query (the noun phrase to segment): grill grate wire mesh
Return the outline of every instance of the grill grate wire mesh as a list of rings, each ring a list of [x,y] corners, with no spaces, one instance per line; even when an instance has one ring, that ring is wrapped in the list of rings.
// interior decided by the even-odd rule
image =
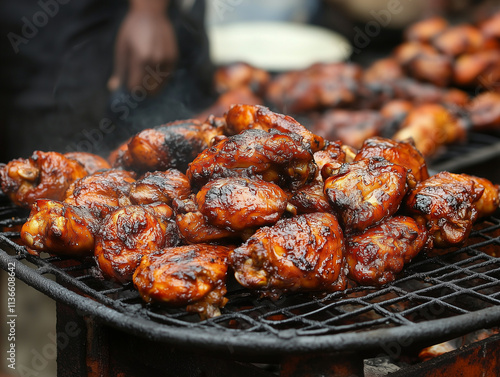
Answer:
[[[178,342],[178,337],[192,333],[187,342],[214,344],[213,334],[223,335],[216,343],[224,348],[228,345],[268,338],[274,340],[269,344],[263,341],[262,350],[270,349],[281,352],[322,349],[341,349],[345,346],[372,346],[381,339],[363,341],[363,337],[379,330],[389,339],[399,332],[391,333],[391,329],[411,329],[417,335],[421,329],[432,330],[433,324],[440,327],[443,320],[452,325],[455,318],[459,327],[452,326],[441,335],[472,331],[492,323],[500,323],[500,259],[496,258],[500,250],[500,219],[491,217],[478,224],[466,245],[445,255],[419,257],[406,267],[403,276],[394,282],[381,288],[369,287],[357,287],[328,294],[289,294],[275,301],[259,298],[233,281],[228,282],[228,303],[220,316],[201,321],[197,315],[183,310],[145,304],[131,285],[122,285],[101,279],[93,260],[78,261],[42,254],[41,258],[28,254],[25,248],[16,243],[19,233],[14,227],[24,223],[27,213],[3,201],[0,205],[0,261],[4,269],[9,262],[16,261],[22,279],[57,300],[62,299],[71,304],[83,296],[100,305],[94,310],[111,309],[101,316],[114,326],[133,327],[129,325],[139,318],[137,328],[127,330],[148,336],[155,334],[164,340]],[[478,313],[486,315],[467,321],[467,317]],[[251,349],[252,344],[240,344],[242,350]],[[67,297],[67,291],[77,292],[75,296]],[[350,343],[346,337],[358,334]],[[327,339],[325,345],[316,340]],[[201,336],[205,331],[208,338]],[[346,345],[339,344],[342,339]],[[56,280],[50,279],[51,274]]]

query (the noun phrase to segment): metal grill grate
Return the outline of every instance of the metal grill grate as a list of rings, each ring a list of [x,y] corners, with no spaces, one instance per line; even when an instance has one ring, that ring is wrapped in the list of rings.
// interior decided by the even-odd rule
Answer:
[[[4,269],[10,261],[16,263],[16,273],[18,277],[42,292],[81,311],[81,315],[91,315],[113,326],[132,333],[178,345],[227,351],[232,354],[265,354],[363,349],[384,346],[405,337],[416,341],[432,343],[500,323],[500,259],[496,258],[500,250],[500,219],[493,217],[479,223],[464,247],[445,255],[430,257],[421,256],[405,268],[404,275],[396,281],[382,288],[360,287],[329,294],[290,294],[276,301],[258,298],[232,280],[228,285],[228,303],[221,316],[202,321],[198,317],[183,310],[145,304],[131,285],[125,286],[99,279],[93,260],[79,261],[47,256],[35,257],[27,253],[24,247],[16,243],[18,232],[9,228],[25,222],[26,212],[7,204],[0,208],[0,246],[0,263]]]

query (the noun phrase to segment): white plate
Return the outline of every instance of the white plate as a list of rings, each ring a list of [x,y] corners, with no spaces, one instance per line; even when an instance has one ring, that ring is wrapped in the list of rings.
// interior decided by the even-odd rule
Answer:
[[[270,71],[285,71],[305,68],[316,62],[339,62],[348,58],[352,50],[348,41],[340,35],[324,28],[301,24],[284,22],[244,22],[240,23],[217,25],[209,28],[208,32],[210,40],[210,52],[213,62],[218,65],[222,65],[240,61],[246,62],[260,68]]]

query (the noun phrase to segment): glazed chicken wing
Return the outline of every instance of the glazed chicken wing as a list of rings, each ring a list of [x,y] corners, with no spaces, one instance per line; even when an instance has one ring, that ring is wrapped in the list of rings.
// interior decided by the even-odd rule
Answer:
[[[431,17],[415,23],[406,28],[404,36],[407,41],[414,41],[424,43],[428,43],[436,36],[442,32],[449,27],[448,21],[441,17]]]
[[[23,242],[27,247],[30,253],[37,254],[40,252],[47,252],[54,255],[74,257],[92,256],[94,248],[94,237],[99,228],[99,220],[94,217],[87,208],[72,206],[68,204],[57,201],[45,199],[40,199],[35,201],[30,214],[27,220],[24,224],[21,230],[21,238]]]
[[[227,300],[224,296],[226,292],[226,278],[228,266],[227,257],[231,249],[227,247],[201,244],[162,249],[161,253],[148,255],[143,258],[133,277],[134,284],[143,298],[147,302],[160,302],[172,306],[181,306],[188,305],[186,309],[192,312],[198,312],[202,318],[209,318],[220,314],[220,308],[226,304]]]
[[[357,161],[371,157],[382,157],[392,163],[400,165],[408,169],[418,182],[427,179],[429,176],[425,159],[422,155],[416,148],[412,140],[400,141],[400,142],[385,138],[379,137],[375,137],[365,140],[355,159]]]
[[[411,217],[398,216],[387,219],[377,225],[367,229],[362,233],[350,236],[346,240],[346,259],[349,270],[349,277],[361,285],[382,285],[395,280],[396,276],[401,272],[405,264],[409,263],[417,254],[427,246],[428,234]]]
[[[468,110],[473,129],[479,131],[484,131],[498,129],[500,128],[500,93],[490,92],[486,92],[480,94],[473,99],[469,105]]]
[[[484,192],[484,187],[477,185],[475,181],[466,175],[441,172],[421,182],[410,192],[405,200],[405,206],[407,211],[419,224],[428,230],[435,247],[444,247],[457,246],[463,243],[470,233],[473,224],[478,216],[478,212],[474,204]]]
[[[477,201],[473,202],[473,204],[476,209],[478,214],[478,218],[489,216],[494,214],[497,210],[500,204],[500,185],[494,184],[487,179],[479,177],[468,175],[462,174],[473,180],[476,186],[484,188],[483,193]]]
[[[212,138],[222,133],[222,129],[214,127],[208,123],[203,123],[197,120],[184,120],[173,122],[154,128],[144,130],[140,132],[132,138],[128,145],[128,152],[132,161],[133,168],[139,171],[150,171],[165,170],[170,168],[174,168],[181,171],[185,171],[189,163],[202,151],[209,146]]]
[[[214,75],[214,82],[215,88],[218,93],[224,93],[243,87],[247,87],[257,94],[263,94],[263,93],[271,78],[269,73],[261,69],[255,67],[247,63],[241,62],[237,62],[223,66],[217,69]]]
[[[275,183],[284,188],[296,189],[309,182],[313,179],[316,172],[316,168],[311,151],[305,148],[300,141],[291,134],[284,134],[277,132],[268,132],[257,129],[249,129],[239,134],[223,139],[198,155],[194,161],[190,163],[186,174],[194,188],[199,188],[212,179],[230,177],[256,177],[266,181]]]
[[[399,208],[403,198],[408,190],[407,177],[407,169],[399,165],[391,163],[380,157],[372,157],[347,164],[343,164],[337,172],[325,180],[324,189],[332,207],[344,227],[345,232],[361,231],[393,215]]]
[[[203,186],[196,195],[196,203],[201,213],[205,216],[209,223],[220,228],[236,231],[240,231],[272,224],[279,220],[287,208],[287,195],[280,187],[273,183],[260,180],[237,177],[215,179]]]
[[[443,106],[438,104],[427,104],[416,107],[410,112],[401,126],[401,129],[392,138],[399,141],[413,139],[416,147],[422,154],[425,157],[433,155],[442,147],[448,144],[465,140],[466,136],[466,127],[464,122]]]
[[[191,192],[191,189],[188,178],[182,173],[175,169],[168,169],[165,171],[147,172],[143,177],[132,183],[129,196],[133,204],[150,204],[156,202],[161,202],[170,205],[175,198],[182,199],[186,199]]]
[[[112,169],[104,171],[100,171],[92,175],[87,176],[74,182],[68,189],[66,193],[66,197],[64,201],[69,204],[88,207],[96,217],[103,218],[112,210],[121,206],[130,205],[129,193],[133,182],[135,183],[134,174],[127,171],[116,169]]]
[[[180,234],[184,242],[190,244],[224,242],[229,239],[238,238],[240,235],[234,231],[218,227],[209,223],[205,216],[200,212],[193,198],[191,197],[184,200],[174,200],[173,204],[176,215],[176,223]]]
[[[352,105],[355,101],[357,97],[356,93],[359,86],[362,75],[362,70],[360,66],[350,63],[317,63],[303,70],[287,72],[279,75],[271,81],[267,89],[266,97],[269,103],[276,107],[281,111],[293,114],[303,113],[314,110],[319,110],[332,107],[340,107]]]
[[[289,116],[270,111],[267,107],[256,105],[234,105],[229,110],[225,116],[226,122],[226,133],[229,135],[235,135],[247,129],[261,129],[267,131],[273,129],[285,133],[295,133],[302,136],[304,142],[310,147],[313,152],[323,149],[325,145],[325,140],[321,137],[314,134],[307,129],[293,118]]]
[[[65,157],[76,160],[82,164],[86,170],[88,174],[92,174],[100,170],[109,169],[112,167],[107,160],[100,156],[95,154],[84,152],[69,152],[64,154]]]
[[[261,228],[241,246],[235,249],[230,255],[230,263],[235,272],[235,276],[239,283],[248,288],[261,291],[263,295],[276,295],[286,291],[309,290],[317,290],[334,291],[344,289],[346,282],[345,278],[344,243],[343,234],[335,216],[327,213],[315,213],[296,216],[292,218],[279,220],[274,226]]]
[[[34,204],[37,199],[45,199],[63,200],[65,193],[68,188],[74,181],[86,176],[88,174],[82,164],[59,153],[55,152],[47,152],[35,151],[29,159],[16,159],[11,161],[0,169],[0,183],[2,191],[16,204],[22,207],[29,208]]]
[[[95,248],[95,255],[98,265],[104,276],[120,282],[126,282],[131,281],[133,273],[138,266],[143,256],[166,247],[177,246],[179,242],[179,237],[175,222],[172,221],[173,213],[172,209],[166,204],[154,204],[141,206],[135,205],[127,206],[117,209],[109,214],[103,221],[99,232],[96,237]]]

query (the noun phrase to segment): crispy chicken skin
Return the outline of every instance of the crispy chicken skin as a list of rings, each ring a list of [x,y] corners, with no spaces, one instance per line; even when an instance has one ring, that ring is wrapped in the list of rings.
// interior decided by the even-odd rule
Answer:
[[[4,166],[0,168],[0,183],[2,191],[8,196],[13,203],[22,207],[30,208],[37,199],[47,199],[62,200],[68,187],[77,179],[84,177],[88,174],[82,164],[59,153],[55,152],[49,152],[35,151],[29,159],[16,159],[11,161]]]
[[[380,157],[371,157],[348,164],[343,164],[337,172],[325,180],[324,190],[334,211],[337,215],[346,232],[352,232],[361,231],[393,215],[399,208],[403,198],[408,190],[407,179],[407,169],[399,165],[391,163]]]
[[[231,135],[237,134],[247,129],[261,129],[267,131],[273,129],[285,133],[296,133],[302,137],[304,142],[310,147],[313,152],[323,149],[325,145],[325,140],[321,137],[314,134],[307,129],[293,118],[289,116],[270,111],[267,107],[256,105],[233,105],[225,115],[226,123],[226,134]]]
[[[222,133],[222,129],[219,129],[208,123],[203,123],[195,119],[171,122],[158,127],[144,130],[140,132],[132,138],[128,145],[128,152],[132,161],[131,166],[138,171],[153,171],[174,168],[181,171],[185,171],[189,163],[202,151],[209,146],[212,138]]]
[[[327,213],[316,213],[297,216],[280,220],[274,226],[261,228],[241,246],[235,249],[230,255],[230,263],[235,272],[235,276],[239,283],[248,288],[261,291],[263,295],[275,296],[287,291],[310,290],[316,290],[335,291],[344,289],[346,282],[345,278],[344,241],[342,231],[335,216]]]
[[[425,159],[415,146],[412,139],[398,142],[390,139],[379,137],[373,137],[364,141],[362,146],[355,158],[355,161],[357,161],[371,157],[382,157],[391,163],[398,164],[408,169],[413,175],[417,181],[421,181],[427,179],[429,175]]]
[[[455,174],[447,172],[441,172],[419,183],[410,191],[405,201],[405,209],[419,224],[427,229],[433,241],[434,246],[442,248],[461,245],[469,235],[474,222],[478,217],[478,212],[474,204],[481,196],[485,189],[468,176],[463,174]]]
[[[346,259],[349,270],[349,277],[361,285],[382,285],[394,280],[402,270],[405,264],[410,262],[415,256],[427,246],[428,233],[420,227],[412,217],[396,216],[387,219],[375,226],[369,228],[359,234],[352,235],[346,238]]]
[[[227,300],[224,296],[226,292],[226,278],[228,266],[227,258],[231,248],[222,246],[198,244],[192,245],[166,248],[157,253],[148,255],[143,258],[133,277],[133,282],[143,299],[147,302],[160,302],[172,306],[182,306],[187,305],[187,311],[198,312],[202,318],[209,318],[220,314],[220,308],[226,304]]]
[[[156,202],[161,202],[170,205],[175,198],[181,199],[185,199],[190,195],[191,191],[190,183],[186,175],[175,169],[168,169],[164,171],[147,172],[143,177],[132,183],[129,195],[130,199],[133,204],[150,204]]]
[[[103,221],[96,238],[94,254],[98,265],[104,276],[123,283],[130,281],[143,256],[166,247],[177,246],[179,242],[179,237],[175,222],[172,221],[173,213],[172,209],[166,204],[143,205],[145,206],[133,205],[127,206],[117,209],[109,214]]]
[[[94,237],[99,228],[99,221],[90,212],[87,208],[74,206],[58,201],[46,199],[40,199],[35,201],[30,214],[27,220],[22,227],[21,232],[21,238],[23,242],[27,247],[29,252],[36,255],[40,252],[47,252],[54,255],[72,257],[77,257],[92,256],[94,248]]]
[[[311,151],[305,148],[294,134],[285,134],[277,132],[268,132],[257,129],[248,129],[239,134],[223,139],[217,143],[201,152],[189,166],[186,174],[193,188],[199,188],[209,181],[217,178],[234,177],[256,177],[266,181],[275,183],[284,188],[296,189],[311,181],[314,177],[317,169]]]
[[[111,167],[110,163],[102,157],[98,155],[86,152],[68,152],[63,155],[67,158],[74,159],[82,164],[86,170],[88,174],[92,174],[100,170],[106,169],[110,169]]]
[[[200,211],[211,225],[234,231],[241,231],[275,223],[286,210],[288,196],[280,187],[273,183],[260,180],[236,177],[218,179],[211,181],[202,187],[196,195],[196,203]]]
[[[130,205],[129,193],[133,182],[135,182],[134,173],[123,170],[114,169],[104,171],[100,171],[92,175],[87,176],[74,182],[67,190],[66,195],[65,202],[72,205],[88,207],[96,217],[103,218],[112,210],[121,206]]]

